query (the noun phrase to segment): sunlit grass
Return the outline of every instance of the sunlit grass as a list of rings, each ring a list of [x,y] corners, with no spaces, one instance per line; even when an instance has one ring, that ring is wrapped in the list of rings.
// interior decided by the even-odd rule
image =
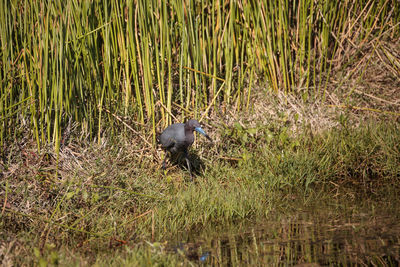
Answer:
[[[349,191],[362,197],[379,198],[388,192],[385,188],[397,179],[400,172],[398,144],[400,140],[398,125],[391,123],[372,124],[358,129],[340,127],[314,135],[307,132],[298,136],[291,135],[283,124],[260,125],[256,133],[246,126],[233,128],[235,132],[220,132],[222,142],[213,149],[204,151],[201,158],[206,167],[193,183],[189,181],[187,172],[176,167],[169,168],[165,175],[159,168],[159,163],[147,158],[141,158],[135,152],[138,148],[120,138],[107,147],[66,149],[60,155],[58,178],[54,178],[57,161],[51,156],[32,157],[27,154],[31,169],[19,168],[24,161],[14,157],[14,165],[8,167],[15,175],[0,184],[7,193],[7,201],[11,206],[5,205],[1,222],[10,237],[26,240],[20,246],[27,247],[26,254],[35,247],[42,251],[63,251],[67,249],[89,261],[84,254],[96,253],[99,258],[110,242],[117,247],[138,242],[167,240],[174,237],[177,233],[198,231],[210,225],[221,226],[246,220],[255,222],[259,218],[268,218],[270,214],[287,210],[294,201],[308,205],[333,197],[329,192],[334,189],[336,198],[346,198]],[[38,257],[19,258],[15,255],[19,262],[36,262]],[[147,254],[153,259],[157,254]]]
[[[351,49],[361,50],[368,45],[376,45],[383,36],[393,36],[399,30],[399,5],[397,1],[349,1],[342,3],[335,1],[305,1],[299,2],[271,1],[252,2],[242,1],[213,1],[208,3],[192,1],[128,1],[120,3],[113,1],[4,1],[0,2],[1,38],[1,86],[0,109],[2,126],[0,136],[1,150],[18,132],[18,124],[28,124],[36,140],[38,149],[52,142],[57,152],[70,123],[76,122],[83,135],[100,140],[105,132],[114,133],[112,125],[121,123],[116,118],[122,118],[141,133],[144,128],[150,142],[155,143],[156,130],[176,120],[182,120],[187,117],[201,117],[211,111],[208,107],[224,112],[228,109],[241,110],[249,108],[253,84],[260,80],[269,82],[266,90],[300,94],[305,98],[323,96],[332,68],[352,63],[359,53],[348,60],[343,56]],[[393,60],[390,65],[397,66]]]
[[[125,1],[34,1],[0,0],[0,129],[1,170],[0,231],[0,251],[12,251],[3,257],[17,264],[110,264],[121,265],[131,263],[177,265],[183,258],[163,253],[161,243],[181,232],[192,232],[210,225],[223,225],[266,218],[274,212],[287,210],[295,200],[307,205],[323,198],[358,196],[380,197],[388,187],[396,189],[399,175],[399,127],[396,119],[399,115],[393,85],[399,72],[396,41],[399,36],[399,1],[252,1]],[[172,122],[182,121],[188,117],[201,119],[211,130],[215,144],[205,144],[199,139],[193,151],[204,165],[194,182],[189,182],[187,172],[174,165],[165,172],[160,170],[159,154],[155,148],[156,133]],[[361,81],[375,75],[389,87],[388,97],[361,92],[356,83],[348,84],[349,80]],[[353,112],[381,113],[382,119],[355,127],[347,114]],[[337,121],[324,123],[320,110],[338,108]],[[288,105],[264,103],[274,97],[266,92],[274,92],[278,98],[284,96]],[[365,98],[387,105],[388,110],[365,106]],[[372,62],[386,67],[380,68],[368,69]],[[329,85],[332,91],[349,90],[337,95],[327,91]],[[355,91],[359,96],[358,103],[351,96]],[[327,94],[332,105],[324,106]],[[120,253],[116,258],[109,258],[113,252]],[[382,90],[369,84],[371,90]],[[303,103],[297,106],[293,98]],[[272,112],[277,119],[268,118]],[[382,76],[386,72],[393,76]]]

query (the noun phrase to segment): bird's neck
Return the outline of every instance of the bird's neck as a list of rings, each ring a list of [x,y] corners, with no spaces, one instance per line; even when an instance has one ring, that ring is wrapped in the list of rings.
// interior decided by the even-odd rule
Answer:
[[[184,126],[185,134],[189,134],[193,132],[194,130],[194,128],[187,125]]]
[[[186,138],[185,142],[189,145],[190,145],[194,142],[194,138],[193,129],[185,127],[185,134]]]

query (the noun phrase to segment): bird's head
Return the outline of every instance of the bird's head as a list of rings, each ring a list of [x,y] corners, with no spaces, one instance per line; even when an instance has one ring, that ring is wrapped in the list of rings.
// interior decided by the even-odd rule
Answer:
[[[188,120],[185,124],[185,128],[190,130],[192,131],[196,131],[201,134],[205,136],[208,140],[212,142],[212,140],[205,132],[202,128],[200,124],[197,120],[191,119],[192,120]]]

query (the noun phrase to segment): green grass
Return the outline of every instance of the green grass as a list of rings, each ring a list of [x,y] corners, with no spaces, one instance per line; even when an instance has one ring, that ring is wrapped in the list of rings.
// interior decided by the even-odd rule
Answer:
[[[200,231],[210,225],[222,226],[256,221],[294,208],[294,202],[309,206],[326,198],[381,197],[391,189],[398,190],[400,153],[398,94],[398,72],[399,2],[356,0],[339,4],[335,1],[305,1],[293,3],[289,1],[214,1],[210,3],[191,1],[62,1],[0,0],[0,169],[0,259],[18,264],[68,264],[72,262],[103,265],[136,262],[141,265],[191,263],[178,255],[165,253],[162,243],[182,232],[189,233]],[[191,183],[186,171],[171,165],[165,174],[160,168],[161,154],[155,150],[156,133],[172,122],[182,121],[187,118],[200,118],[205,124],[217,143],[211,144],[200,138],[193,150],[205,166]],[[197,158],[195,166],[202,166]]]
[[[37,154],[26,148],[21,151],[16,151],[8,171],[13,173],[1,183],[2,191],[7,193],[7,201],[1,221],[1,239],[7,243],[18,241],[18,245],[13,246],[9,256],[16,262],[22,264],[58,259],[62,263],[82,261],[89,263],[102,263],[110,253],[119,255],[106,263],[118,265],[125,261],[171,264],[184,260],[177,255],[168,255],[160,249],[149,246],[146,242],[163,242],[172,238],[181,232],[198,232],[210,225],[221,226],[246,221],[254,221],[290,209],[294,202],[311,205],[332,197],[330,190],[335,190],[337,198],[347,198],[349,192],[359,197],[376,198],[384,196],[388,185],[398,189],[400,150],[400,129],[397,123],[383,122],[378,124],[370,123],[360,128],[348,128],[341,126],[315,134],[306,131],[296,136],[290,133],[284,122],[266,125],[259,124],[256,132],[246,125],[213,133],[222,140],[213,146],[199,139],[200,147],[192,152],[200,154],[206,168],[190,183],[187,171],[172,166],[165,175],[159,168],[159,160],[144,155],[140,157],[133,142],[123,136],[104,146],[79,147],[72,145],[61,153],[56,177],[56,161],[52,154]]]
[[[70,123],[75,123],[82,133],[100,141],[106,131],[116,134],[112,129],[123,120],[140,132],[151,128],[150,142],[154,144],[158,125],[165,126],[175,121],[190,117],[201,118],[209,114],[211,107],[242,111],[251,108],[252,93],[258,81],[266,82],[265,90],[301,95],[305,99],[312,97],[324,97],[332,70],[353,65],[370,54],[364,51],[371,48],[380,53],[380,59],[387,57],[386,63],[391,71],[398,71],[398,60],[393,52],[381,42],[387,39],[396,40],[399,30],[399,1],[378,1],[356,0],[339,3],[333,0],[292,2],[288,1],[230,1],[215,0],[207,3],[190,0],[183,1],[123,1],[63,1],[1,0],[0,5],[0,120],[0,153],[7,154],[7,146],[13,142],[13,136],[20,134],[18,125],[27,124],[36,141],[38,150],[51,143],[57,152]],[[357,78],[362,79],[362,72]]]

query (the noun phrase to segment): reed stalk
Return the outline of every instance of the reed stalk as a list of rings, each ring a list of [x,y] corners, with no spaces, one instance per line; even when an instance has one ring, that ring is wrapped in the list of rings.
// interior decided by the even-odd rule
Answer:
[[[384,31],[399,32],[399,2],[392,0],[369,1],[359,0],[343,2],[331,1],[219,1],[201,2],[190,0],[182,1],[133,1],[119,2],[114,0],[94,1],[64,1],[0,0],[1,69],[0,108],[1,119],[0,142],[2,152],[7,144],[22,129],[16,126],[28,120],[30,132],[36,141],[38,149],[51,142],[57,151],[69,120],[77,122],[84,136],[97,137],[99,143],[105,132],[116,134],[120,124],[114,117],[123,117],[146,125],[145,131],[149,130],[154,143],[157,128],[175,121],[172,116],[182,120],[189,116],[202,117],[212,101],[213,110],[219,110],[221,106],[235,110],[248,109],[255,81],[266,82],[265,90],[316,97],[323,96],[336,60],[344,60],[341,56],[346,46],[356,46],[359,50],[375,38],[381,38]],[[225,80],[221,95],[216,96],[222,82],[215,77]]]

